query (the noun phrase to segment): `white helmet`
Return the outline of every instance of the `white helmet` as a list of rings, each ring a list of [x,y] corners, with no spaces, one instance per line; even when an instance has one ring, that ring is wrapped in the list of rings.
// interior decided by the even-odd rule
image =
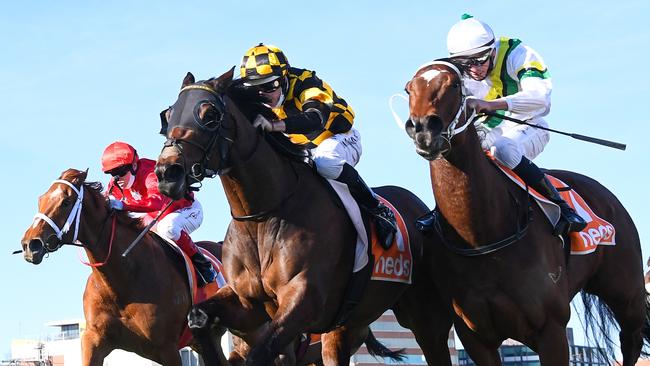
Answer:
[[[485,23],[464,13],[462,20],[453,25],[449,31],[447,37],[447,47],[450,57],[469,56],[480,53],[494,47],[495,38],[492,29]]]

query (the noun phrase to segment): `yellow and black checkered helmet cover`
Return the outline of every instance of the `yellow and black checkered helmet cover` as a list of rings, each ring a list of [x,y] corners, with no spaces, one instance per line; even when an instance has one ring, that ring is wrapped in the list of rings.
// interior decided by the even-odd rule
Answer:
[[[289,64],[283,52],[278,47],[271,45],[265,45],[261,43],[256,46],[249,49],[243,57],[240,69],[241,77],[246,80],[253,81],[257,80],[266,82],[288,74],[288,70]]]

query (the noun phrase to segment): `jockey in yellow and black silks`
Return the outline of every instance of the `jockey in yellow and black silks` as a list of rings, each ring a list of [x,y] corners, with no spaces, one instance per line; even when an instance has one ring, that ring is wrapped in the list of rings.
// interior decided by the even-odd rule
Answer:
[[[359,161],[362,151],[360,134],[354,127],[354,112],[344,99],[338,96],[327,83],[317,77],[315,72],[290,66],[283,52],[276,46],[260,44],[246,51],[242,60],[240,72],[244,87],[254,90],[274,112],[276,119],[269,120],[259,114],[253,124],[266,131],[282,132],[288,135],[292,142],[310,149],[317,170],[324,178],[336,180],[346,184],[361,208],[373,216],[383,246],[388,248],[393,240],[396,230],[395,219],[391,211],[377,199],[372,191],[361,178],[354,167]]]

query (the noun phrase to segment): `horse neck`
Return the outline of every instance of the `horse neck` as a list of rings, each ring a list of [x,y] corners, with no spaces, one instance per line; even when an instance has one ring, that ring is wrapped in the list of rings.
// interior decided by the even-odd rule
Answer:
[[[241,119],[237,124],[237,133],[231,158],[231,170],[226,174],[221,176],[223,186],[233,214],[237,216],[242,216],[254,214],[275,208],[296,188],[298,173],[294,170],[293,163],[273,149],[263,136],[258,133],[255,129],[243,124],[248,122]]]
[[[473,246],[477,246],[502,239],[505,235],[509,235],[517,220],[517,211],[513,206],[509,191],[512,186],[488,159],[482,149],[475,129],[471,125],[463,136],[454,137],[466,139],[461,143],[456,143],[446,158],[430,161],[430,169],[432,185],[437,206],[447,221],[461,237],[464,241]]]
[[[104,265],[93,267],[93,271],[98,273],[105,278],[107,283],[115,283],[122,282],[127,283],[133,279],[128,270],[137,259],[137,250],[122,258],[121,254],[139,233],[132,225],[124,224],[124,218],[113,216],[122,214],[115,212],[112,216],[104,203],[103,197],[95,197],[96,195],[88,194],[84,201],[84,205],[80,222],[78,240],[82,243],[91,264],[104,263]],[[112,227],[115,223],[115,233],[111,244]]]

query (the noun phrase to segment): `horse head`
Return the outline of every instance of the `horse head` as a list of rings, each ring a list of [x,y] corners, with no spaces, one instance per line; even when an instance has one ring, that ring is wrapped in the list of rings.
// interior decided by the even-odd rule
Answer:
[[[406,132],[414,141],[417,153],[429,161],[439,158],[451,149],[451,139],[465,128],[468,124],[458,127],[459,120],[464,114],[465,96],[460,72],[456,66],[446,61],[434,61],[421,67],[406,85],[405,89],[409,96],[409,104],[410,114],[409,119],[406,123]]]
[[[38,211],[31,226],[26,231],[21,241],[25,260],[34,264],[40,264],[45,255],[56,251],[65,243],[74,243],[77,239],[84,192],[83,184],[87,176],[87,171],[80,171],[73,169],[68,169],[62,173],[59,179],[55,180],[49,188],[38,200]]]
[[[177,101],[161,114],[162,132],[167,138],[156,165],[156,174],[158,178],[160,191],[173,199],[182,198],[188,191],[199,189],[193,184],[201,184],[202,179],[227,172],[231,166],[230,158],[237,133],[236,121],[245,118],[226,94],[232,83],[233,68],[219,78],[196,82],[193,75],[189,72],[183,81]],[[256,130],[248,123],[252,131]]]

